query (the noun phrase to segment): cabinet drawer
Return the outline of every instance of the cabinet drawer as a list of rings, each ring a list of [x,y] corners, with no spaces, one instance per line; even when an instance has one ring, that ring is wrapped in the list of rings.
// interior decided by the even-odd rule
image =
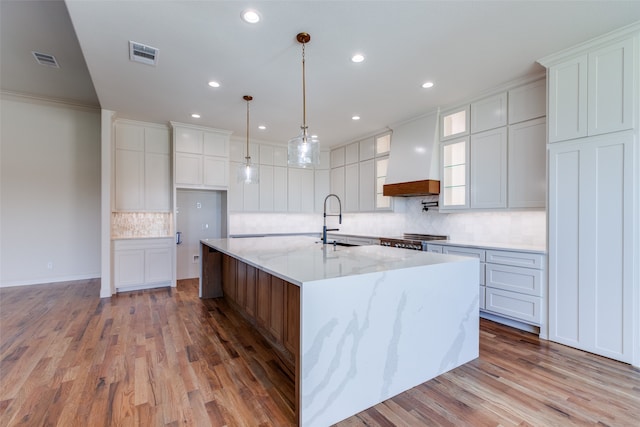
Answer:
[[[479,289],[479,309],[485,310],[485,298],[486,290],[485,286],[480,286]]]
[[[486,280],[485,285],[491,287],[511,291],[523,293],[535,296],[542,296],[543,279],[541,270],[486,263]]]
[[[443,247],[438,245],[428,244],[427,245],[427,250],[428,252],[439,253],[443,253]]]
[[[481,262],[485,262],[485,249],[465,248],[450,246],[443,246],[443,253],[453,255],[464,256],[476,258]]]
[[[541,306],[542,300],[541,298],[487,287],[485,298],[485,310],[505,315],[521,321],[533,324],[540,325],[541,321]]]
[[[544,260],[545,256],[541,254],[528,253],[524,252],[496,251],[494,250],[488,250],[486,253],[486,262],[491,263],[538,269],[544,269]]]

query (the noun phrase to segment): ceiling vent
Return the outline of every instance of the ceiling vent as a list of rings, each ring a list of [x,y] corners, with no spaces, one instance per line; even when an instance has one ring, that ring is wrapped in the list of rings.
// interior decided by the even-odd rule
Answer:
[[[159,49],[133,41],[129,41],[130,60],[143,63],[149,65],[156,66],[157,60]]]
[[[33,51],[32,52],[32,53],[34,57],[39,64],[51,67],[60,68],[58,63],[57,63],[56,59],[53,55],[41,53]]]

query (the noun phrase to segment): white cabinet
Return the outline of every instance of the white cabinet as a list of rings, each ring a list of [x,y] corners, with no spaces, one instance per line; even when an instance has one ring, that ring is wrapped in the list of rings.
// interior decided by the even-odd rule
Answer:
[[[440,140],[442,141],[470,134],[469,133],[469,128],[470,116],[469,112],[470,108],[468,104],[457,108],[442,112],[440,116],[439,130],[440,128]]]
[[[481,99],[470,104],[470,129],[471,133],[481,132],[503,126],[507,125],[507,91],[499,94]]]
[[[359,160],[359,143],[356,143],[358,142],[347,145],[345,148],[345,164],[350,164],[357,163]]]
[[[342,167],[332,168],[330,172],[330,185],[331,193],[337,195],[340,199],[342,203],[344,203],[345,197],[345,169],[343,165]],[[338,213],[339,209],[338,202],[332,197],[329,201],[329,205],[326,209],[332,213]]]
[[[353,163],[345,166],[345,196],[343,200],[343,208],[344,212],[359,212],[359,163]]]
[[[114,240],[113,245],[114,275],[114,286],[117,291],[122,291],[171,285],[173,278],[173,263],[172,246],[175,242],[173,238],[159,238],[155,239],[144,239]]]
[[[315,202],[314,193],[314,169],[292,168],[288,168],[288,212],[314,212],[314,206]]]
[[[324,205],[324,199],[331,193],[330,180],[330,169],[316,169],[314,172],[315,200],[315,213],[323,213]]]
[[[443,208],[448,209],[461,209],[469,206],[469,143],[468,136],[454,140],[441,143],[441,147],[442,181],[442,191],[440,197],[440,203]]]
[[[259,188],[259,210],[263,212],[287,212],[287,168],[283,167],[264,165],[260,165],[260,181],[259,186],[254,186]],[[244,201],[244,193],[243,198]]]
[[[487,250],[485,279],[486,293],[485,310],[507,316],[516,320],[542,327],[543,321],[545,288],[546,284],[545,277],[545,258],[543,254],[524,252]]]
[[[114,184],[114,211],[132,211],[167,212],[171,210],[170,146],[168,129],[164,126],[147,123],[122,120],[115,123]]]
[[[548,71],[549,81],[549,143],[633,128],[634,103],[633,81],[634,75],[634,38],[628,38],[568,60],[550,66]]]
[[[345,147],[339,147],[330,151],[330,164],[331,168],[333,168],[340,167],[345,165]]]
[[[174,131],[175,186],[179,188],[214,189],[226,189],[229,183],[229,155],[230,151],[229,142],[230,132],[176,123],[172,123]]]
[[[464,256],[479,259],[479,278],[478,282],[479,286],[479,307],[481,310],[485,308],[485,265],[486,253],[485,249],[479,248],[473,248],[453,246],[441,246],[429,244],[426,249],[430,252],[442,253],[451,255]]]
[[[359,142],[359,160],[364,161],[375,158],[375,142],[374,138],[370,138]]]
[[[507,131],[506,126],[493,130],[471,135],[470,142],[470,208],[505,208],[507,197]]]
[[[634,312],[633,299],[638,293],[637,277],[634,285],[634,264],[639,259],[633,240],[637,239],[639,227],[638,213],[634,210],[633,201],[640,192],[637,176],[637,142],[632,131],[591,137],[569,143],[553,144],[549,149],[549,336],[551,340],[626,362],[633,363]]]
[[[375,164],[373,159],[361,161],[359,165],[359,210],[362,212],[371,211],[375,211],[375,199],[376,193],[375,184],[376,180],[375,173]]]
[[[509,126],[508,147],[508,208],[544,208],[546,203],[546,121],[544,117]]]
[[[508,118],[509,124],[513,124],[542,117],[546,115],[546,79],[542,79],[508,90]]]

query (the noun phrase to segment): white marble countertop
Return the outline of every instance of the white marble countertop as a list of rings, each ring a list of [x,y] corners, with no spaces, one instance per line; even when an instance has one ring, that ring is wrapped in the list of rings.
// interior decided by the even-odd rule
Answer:
[[[292,283],[299,285],[308,282],[348,276],[446,263],[466,260],[468,258],[405,249],[384,247],[376,245],[347,247],[330,245],[323,246],[318,238],[305,236],[281,236],[277,237],[262,237],[219,239],[202,239],[202,243]]]

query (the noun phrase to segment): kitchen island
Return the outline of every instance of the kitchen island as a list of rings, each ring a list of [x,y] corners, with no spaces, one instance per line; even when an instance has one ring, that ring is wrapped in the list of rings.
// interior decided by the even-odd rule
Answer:
[[[477,260],[461,257],[377,246],[348,247],[329,245],[324,246],[314,237],[297,236],[226,239],[206,239],[201,241],[201,258],[200,297],[205,298],[225,296],[273,345],[275,350],[289,357],[292,362],[295,382],[295,408],[300,426],[328,426],[478,357],[479,339]]]

